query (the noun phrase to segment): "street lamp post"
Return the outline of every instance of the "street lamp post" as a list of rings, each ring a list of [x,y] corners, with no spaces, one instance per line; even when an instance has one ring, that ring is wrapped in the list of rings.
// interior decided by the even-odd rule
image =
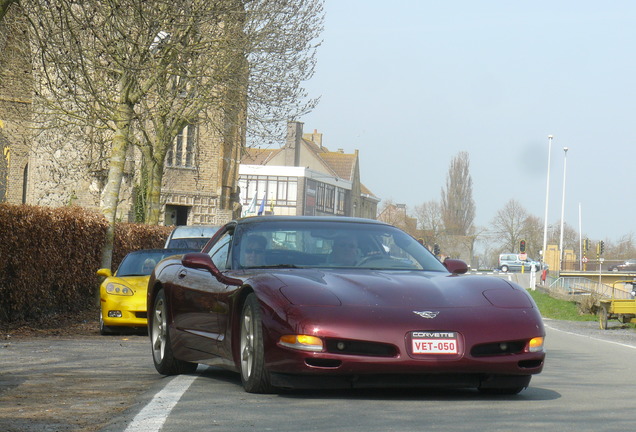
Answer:
[[[559,271],[563,271],[563,263],[562,265],[563,257],[563,247],[564,225],[564,217],[565,197],[566,175],[567,160],[567,156],[568,148],[564,146],[564,158],[563,179],[562,202],[561,216],[560,229],[559,257]]]
[[[551,150],[553,135],[548,135],[549,144],[548,153],[547,179],[546,182],[546,199],[545,204],[544,227],[543,246],[541,260],[544,264],[543,268],[545,268],[546,261],[545,256],[546,256],[547,240],[548,216],[549,191],[550,187],[550,172],[551,154]]]

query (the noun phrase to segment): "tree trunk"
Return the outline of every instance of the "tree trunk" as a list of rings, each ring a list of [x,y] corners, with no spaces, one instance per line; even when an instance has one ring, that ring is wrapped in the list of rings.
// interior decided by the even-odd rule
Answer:
[[[159,224],[161,209],[161,194],[163,174],[163,165],[152,159],[146,167],[149,171],[147,188],[147,197],[146,201],[147,205],[146,223],[152,225],[157,225]]]
[[[102,193],[101,206],[101,210],[109,224],[106,236],[104,247],[102,251],[102,268],[111,268],[112,262],[112,255],[114,243],[114,233],[119,195],[123,176],[127,150],[129,144],[130,124],[133,117],[133,108],[131,104],[121,102],[117,112],[117,119],[115,120],[116,130],[114,134],[111,152],[107,183]]]

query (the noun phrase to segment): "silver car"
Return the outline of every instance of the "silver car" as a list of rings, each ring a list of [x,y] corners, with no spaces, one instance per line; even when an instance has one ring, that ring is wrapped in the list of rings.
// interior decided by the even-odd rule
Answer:
[[[533,268],[537,271],[541,269],[541,263],[528,258],[524,260],[520,260],[519,254],[513,253],[505,253],[499,255],[499,263],[498,267],[500,271],[506,272],[510,272],[521,271],[523,266],[524,271],[531,271]]]
[[[202,225],[185,225],[183,226],[177,226],[170,234],[166,241],[165,248],[191,249],[202,250],[203,247],[218,230],[220,226]]]

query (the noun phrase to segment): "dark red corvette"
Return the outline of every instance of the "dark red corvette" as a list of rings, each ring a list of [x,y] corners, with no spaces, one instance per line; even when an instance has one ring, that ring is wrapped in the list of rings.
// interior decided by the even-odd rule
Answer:
[[[214,236],[201,253],[191,253],[159,262],[150,279],[148,291],[148,323],[155,369],[166,375],[193,372],[197,364],[218,365],[240,372],[246,392],[269,392],[281,388],[401,387],[405,386],[475,388],[485,392],[515,394],[528,386],[532,375],[541,372],[544,362],[544,327],[537,307],[524,289],[503,279],[463,275],[468,267],[460,260],[446,260],[444,265],[409,235],[394,227],[370,219],[266,216],[249,218],[229,223]]]

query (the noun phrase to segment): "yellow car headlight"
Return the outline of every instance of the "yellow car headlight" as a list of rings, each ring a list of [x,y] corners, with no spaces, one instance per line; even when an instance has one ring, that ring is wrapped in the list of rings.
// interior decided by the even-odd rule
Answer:
[[[285,335],[280,338],[279,343],[283,346],[290,348],[306,351],[323,351],[323,343],[321,339],[317,337],[308,335]]]
[[[528,351],[531,352],[542,352],[544,349],[544,338],[542,337],[535,337],[529,341],[528,347]]]
[[[133,290],[129,287],[125,285],[116,283],[108,283],[105,288],[106,292],[107,293],[112,295],[131,296],[134,294]]]

